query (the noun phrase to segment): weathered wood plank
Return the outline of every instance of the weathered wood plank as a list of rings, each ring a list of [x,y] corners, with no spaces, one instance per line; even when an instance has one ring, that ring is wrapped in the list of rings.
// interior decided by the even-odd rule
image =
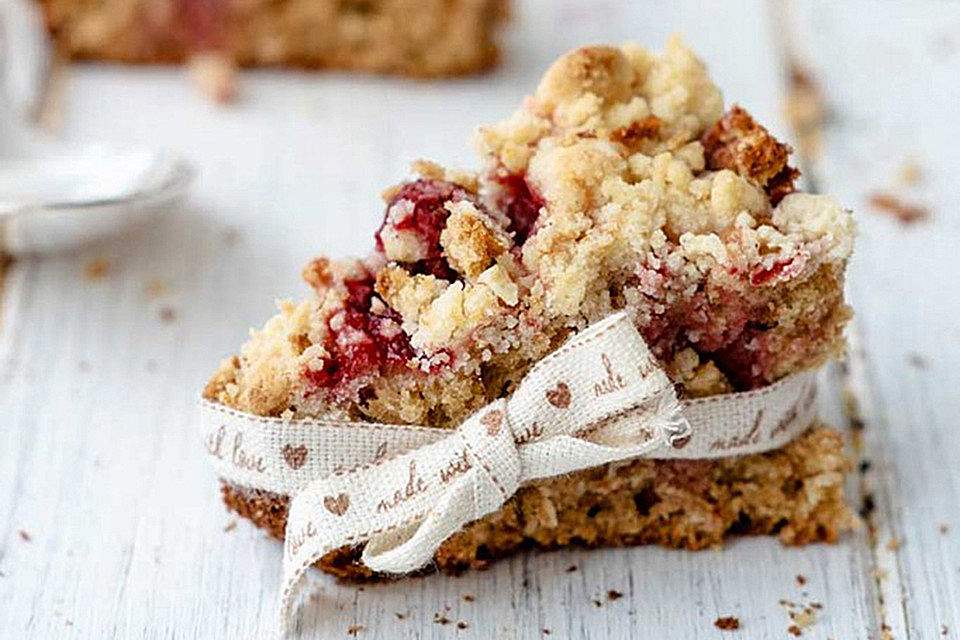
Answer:
[[[955,143],[960,127],[951,110],[960,102],[960,5],[952,2],[923,4],[820,1],[795,5],[801,52],[829,97],[833,115],[826,131],[824,153],[812,163],[820,185],[859,210],[860,237],[850,276],[850,293],[857,310],[862,341],[854,354],[852,388],[860,403],[866,425],[864,447],[873,464],[868,476],[877,509],[872,520],[876,531],[875,552],[884,617],[896,637],[927,638],[960,633],[960,475],[956,461],[960,451],[960,404],[956,366],[960,359],[960,302],[956,286],[956,249],[960,244],[960,201],[955,178],[960,162]],[[882,191],[928,208],[931,219],[907,227],[870,204],[870,195]],[[910,186],[897,174],[907,161],[919,165],[921,179]]]
[[[405,176],[408,161],[421,156],[466,166],[474,161],[465,141],[473,125],[507,115],[557,53],[583,42],[636,40],[656,47],[679,28],[709,63],[724,90],[781,132],[779,77],[766,7],[758,0],[704,6],[700,2],[523,2],[503,69],[485,77],[447,83],[415,83],[355,76],[257,72],[244,75],[244,101],[228,110],[203,104],[176,70],[75,67],[65,81],[64,135],[68,138],[139,142],[176,147],[197,163],[201,174],[190,205],[122,239],[69,256],[19,260],[7,280],[0,348],[0,620],[8,637],[261,637],[270,632],[279,580],[280,547],[243,521],[231,529],[196,437],[195,394],[217,361],[237,347],[248,327],[264,320],[276,295],[300,296],[299,268],[314,253],[347,254],[365,250],[381,214],[379,190]],[[355,624],[365,638],[536,637],[547,627],[557,638],[720,637],[712,622],[720,615],[738,615],[744,624],[739,637],[784,636],[790,621],[778,600],[820,601],[826,608],[806,637],[866,638],[878,630],[865,531],[835,545],[788,550],[772,540],[741,540],[721,552],[687,553],[648,548],[526,555],[459,578],[436,576],[362,589],[338,586],[322,575],[310,576],[323,596],[304,616],[305,635],[342,636]],[[83,275],[84,264],[102,256],[113,266],[105,277],[92,281]],[[836,397],[825,401],[830,415],[840,416]],[[609,588],[626,594],[615,602],[606,599]],[[166,284],[166,293],[150,292],[156,279]],[[435,613],[453,623],[434,623]]]

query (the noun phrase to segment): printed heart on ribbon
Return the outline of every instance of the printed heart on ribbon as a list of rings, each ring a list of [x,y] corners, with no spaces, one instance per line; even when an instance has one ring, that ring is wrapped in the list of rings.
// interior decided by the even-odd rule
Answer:
[[[557,408],[564,409],[568,408],[572,399],[570,390],[568,386],[565,382],[558,382],[554,388],[546,391],[546,397],[549,403]]]
[[[302,444],[296,447],[288,444],[282,448],[282,454],[285,461],[292,469],[296,470],[303,466],[306,460],[308,454],[308,450],[306,446]]]
[[[326,496],[323,501],[324,507],[333,514],[339,516],[344,516],[350,505],[349,495],[342,493],[335,498],[331,496]]]
[[[500,409],[495,409],[490,411],[480,418],[480,423],[487,428],[487,434],[492,437],[497,435],[499,433],[501,426],[503,417],[503,413]]]

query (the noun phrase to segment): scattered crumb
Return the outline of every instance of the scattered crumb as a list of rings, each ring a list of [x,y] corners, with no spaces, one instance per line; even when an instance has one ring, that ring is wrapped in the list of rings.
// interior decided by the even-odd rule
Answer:
[[[868,518],[872,514],[875,509],[875,502],[872,494],[867,493],[863,498],[860,510],[859,510],[861,517]]]
[[[240,237],[240,233],[238,229],[234,227],[228,227],[222,231],[221,236],[224,243],[229,246],[236,244]]]
[[[864,459],[859,464],[859,469],[860,473],[864,473],[868,472],[871,468],[872,464],[870,460]]]
[[[353,625],[347,629],[347,634],[353,636],[358,635],[360,631],[362,631],[365,627],[361,625]]]
[[[84,278],[91,281],[103,279],[111,272],[112,268],[110,261],[102,257],[98,257],[86,263],[83,268],[83,274]]]
[[[891,551],[895,551],[899,549],[902,545],[902,540],[894,538],[888,541],[886,548]]]
[[[224,532],[228,532],[233,530],[235,529],[237,525],[237,521],[236,520],[232,520],[226,524],[223,529]]]
[[[27,542],[29,542],[32,540],[32,536],[26,531],[22,529],[20,530],[19,531],[19,535],[21,539]]]
[[[797,574],[796,578],[796,582],[800,585],[804,585],[807,583],[807,579],[804,575],[800,574]]]
[[[575,565],[570,565],[566,570],[567,573],[576,572],[578,569],[579,568]]]
[[[461,630],[468,628],[468,624],[464,621],[458,621],[457,624],[457,628]]]
[[[468,594],[463,596],[463,600],[467,602],[474,602],[475,598],[473,595]]]
[[[438,614],[440,613],[435,613],[434,618],[434,622],[438,624],[445,625],[449,624],[452,621],[444,615]]]
[[[946,523],[942,523],[938,525],[938,531],[941,535],[945,535],[949,532],[949,527]]]
[[[921,355],[916,353],[911,353],[907,355],[907,363],[911,366],[918,369],[927,369],[927,362],[925,358]]]
[[[69,627],[72,627],[74,623],[73,622],[71,619],[67,618],[65,620],[65,625]]]
[[[945,624],[941,624],[940,631],[941,635],[945,636],[948,635],[949,631],[949,627]]]
[[[823,608],[823,604],[818,602],[810,602],[810,607],[817,610],[822,610]]]
[[[155,297],[161,296],[168,292],[168,287],[165,281],[161,278],[152,278],[146,282],[144,286],[144,291],[148,296]]]
[[[884,580],[888,574],[888,570],[884,568],[877,568],[874,572],[875,578],[878,580]]]
[[[190,78],[204,96],[213,101],[221,104],[233,101],[236,96],[237,75],[235,63],[228,56],[218,52],[194,54],[188,62],[188,70]]]
[[[176,318],[176,310],[172,307],[168,305],[163,305],[159,310],[159,316],[161,321],[165,323],[172,323]]]
[[[804,629],[814,624],[817,619],[817,613],[808,607],[799,612],[790,612],[790,618],[795,624],[802,629]]]
[[[544,628],[543,627],[542,632],[545,635],[549,635],[552,633],[550,629]]]
[[[592,604],[598,608],[602,606],[601,600],[595,599],[593,601],[592,599]]]
[[[740,622],[738,618],[733,616],[718,617],[714,622],[714,626],[720,630],[729,631],[740,629]]]
[[[897,178],[899,182],[905,186],[913,186],[919,183],[923,177],[922,171],[918,163],[912,160],[905,160],[900,166],[897,171]]]
[[[406,618],[406,614],[399,612],[395,612],[395,616],[396,616],[398,620],[405,620]]]
[[[524,578],[521,584],[522,587],[526,589],[527,588],[529,587],[529,580],[528,578]]]
[[[623,597],[623,593],[613,589],[607,591],[608,600],[613,601],[617,600]]]
[[[905,203],[897,197],[889,193],[877,192],[869,196],[869,202],[871,206],[880,211],[891,215],[904,224],[908,224],[924,220],[929,217],[928,211],[924,208],[920,206]]]
[[[788,77],[789,85],[784,110],[788,122],[794,131],[798,144],[798,150],[805,159],[815,158],[820,152],[823,126],[828,116],[828,109],[822,93],[812,74],[798,60],[789,60],[788,65]]]
[[[787,631],[791,634],[798,637],[802,635],[802,630],[795,624],[788,627]]]

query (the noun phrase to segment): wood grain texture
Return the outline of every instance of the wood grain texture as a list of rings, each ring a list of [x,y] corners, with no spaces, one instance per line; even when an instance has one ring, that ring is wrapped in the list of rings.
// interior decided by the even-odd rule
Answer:
[[[864,447],[872,464],[868,482],[875,499],[876,558],[884,619],[902,638],[960,637],[960,466],[960,397],[956,370],[960,361],[960,296],[957,289],[956,253],[960,243],[960,197],[954,176],[960,165],[956,142],[960,123],[951,113],[960,100],[960,3],[818,2],[796,4],[798,42],[804,45],[801,53],[829,98],[832,114],[826,133],[824,151],[812,166],[822,190],[834,192],[859,211],[860,238],[851,268],[850,295],[858,312],[859,342],[853,354],[852,390],[858,398],[865,422]],[[869,204],[871,194],[883,191],[928,210],[930,219],[907,226]],[[901,167],[910,161],[919,167],[920,179],[913,186],[903,184]]]
[[[215,364],[271,313],[274,297],[304,294],[299,268],[316,253],[343,255],[365,251],[382,214],[379,191],[406,176],[409,160],[424,157],[456,165],[473,165],[468,139],[473,125],[505,117],[555,56],[578,43],[635,40],[657,48],[678,29],[707,61],[729,100],[737,100],[786,138],[779,43],[766,2],[745,0],[724,3],[533,0],[520,3],[502,67],[487,77],[440,83],[415,83],[350,75],[254,72],[243,75],[241,103],[228,110],[202,102],[177,70],[75,67],[64,80],[63,138],[74,140],[132,141],[178,148],[198,165],[200,177],[188,204],[122,238],[72,255],[19,259],[6,276],[0,335],[0,638],[259,638],[271,633],[280,575],[280,545],[224,511],[197,437],[196,394]],[[435,576],[359,589],[311,574],[316,597],[299,620],[304,637],[344,637],[356,625],[358,638],[541,637],[543,628],[560,638],[729,637],[712,626],[717,616],[739,616],[739,638],[786,637],[790,621],[780,599],[825,605],[806,638],[877,638],[885,622],[896,638],[939,638],[940,623],[960,631],[960,541],[957,421],[958,298],[947,267],[958,244],[957,195],[951,176],[958,163],[945,128],[957,96],[958,57],[935,57],[936,33],[950,33],[952,4],[842,5],[820,2],[801,5],[789,21],[837,110],[814,171],[820,185],[860,209],[862,236],[850,283],[863,338],[851,379],[831,370],[823,412],[835,425],[845,421],[839,390],[846,378],[860,397],[866,423],[864,454],[875,462],[864,483],[851,478],[851,501],[867,490],[877,495],[876,525],[835,544],[792,549],[766,539],[734,541],[721,552],[678,552],[646,548],[526,555],[459,578]],[[929,173],[920,194],[934,212],[933,221],[907,230],[866,210],[864,194],[888,177],[906,153],[918,156]],[[88,279],[83,266],[102,257],[111,265],[104,278]],[[911,368],[905,360],[914,350],[926,359],[927,368]],[[896,552],[886,548],[893,537],[905,540]],[[886,580],[875,580],[875,567],[888,571]],[[610,588],[625,596],[608,600]]]

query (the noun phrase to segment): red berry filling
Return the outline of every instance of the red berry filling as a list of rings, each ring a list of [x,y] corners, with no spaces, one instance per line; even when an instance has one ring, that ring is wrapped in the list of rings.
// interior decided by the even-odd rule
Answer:
[[[415,354],[407,336],[400,326],[400,317],[392,310],[385,307],[383,313],[375,313],[370,309],[375,298],[373,275],[343,281],[347,293],[343,308],[328,319],[328,330],[324,346],[328,354],[321,369],[306,369],[303,375],[316,386],[322,388],[330,388],[361,377],[379,374],[390,368],[405,365]]]
[[[519,246],[530,236],[544,204],[543,200],[530,185],[523,174],[509,174],[505,176],[496,177],[498,182],[504,190],[503,198],[499,205],[506,215],[510,222],[507,230],[514,234],[515,243]]]
[[[396,195],[388,203],[387,215],[375,237],[377,252],[384,253],[383,233],[389,227],[398,232],[413,232],[425,249],[426,255],[408,266],[413,273],[428,274],[447,280],[456,280],[458,276],[443,255],[440,238],[450,212],[444,207],[447,202],[466,200],[474,202],[472,195],[461,187],[447,181],[421,179],[404,184]],[[412,209],[399,217],[393,217],[390,210],[403,200],[412,203]]]

